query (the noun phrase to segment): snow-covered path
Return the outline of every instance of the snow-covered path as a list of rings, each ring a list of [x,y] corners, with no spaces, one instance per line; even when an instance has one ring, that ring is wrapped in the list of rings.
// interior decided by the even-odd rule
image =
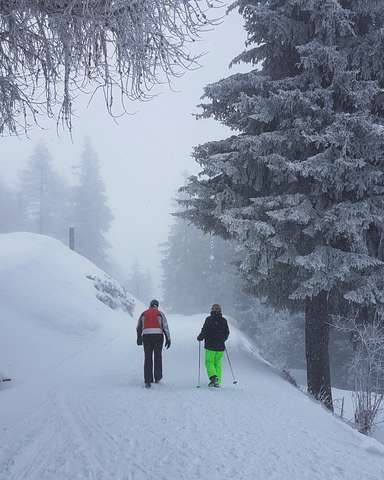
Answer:
[[[86,347],[82,347],[46,372],[43,377],[2,391],[0,395],[1,434],[0,451],[0,480],[70,480],[81,479],[104,480],[246,480],[280,480],[353,479],[376,480],[384,478],[384,447],[354,432],[281,379],[259,360],[252,358],[243,350],[241,337],[234,333],[229,344],[235,371],[239,377],[239,385],[233,385],[226,367],[223,389],[196,388],[197,374],[197,343],[195,339],[202,321],[201,317],[170,316],[169,320],[173,338],[172,348],[164,353],[164,382],[147,391],[142,384],[142,350],[135,345],[134,321],[130,318],[98,333]]]

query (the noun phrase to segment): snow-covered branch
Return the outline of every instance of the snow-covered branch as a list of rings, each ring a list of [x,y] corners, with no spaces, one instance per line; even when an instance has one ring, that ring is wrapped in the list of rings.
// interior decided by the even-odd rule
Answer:
[[[105,0],[2,0],[0,6],[0,133],[16,134],[22,129],[26,129],[31,121],[36,120],[39,113],[44,112],[51,116],[58,115],[58,119],[70,128],[74,101],[80,92],[94,93],[100,87],[103,91],[108,112],[114,114],[116,98],[121,99],[121,105],[124,111],[124,100],[146,99],[153,85],[179,75],[185,70],[194,66],[199,57],[191,54],[189,46],[198,38],[201,31],[213,24],[214,20],[208,18],[208,11],[218,5],[218,0]]]

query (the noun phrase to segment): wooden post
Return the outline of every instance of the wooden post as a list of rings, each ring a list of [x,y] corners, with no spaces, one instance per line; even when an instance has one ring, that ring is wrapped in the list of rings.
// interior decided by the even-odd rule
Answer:
[[[75,249],[75,228],[73,227],[69,227],[69,245],[70,249],[74,251]]]

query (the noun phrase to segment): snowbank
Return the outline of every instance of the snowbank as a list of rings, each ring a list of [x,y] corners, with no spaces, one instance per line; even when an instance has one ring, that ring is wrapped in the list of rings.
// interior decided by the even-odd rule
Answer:
[[[202,358],[199,376],[199,344],[196,339],[206,315],[189,316],[169,315],[172,347],[164,352],[164,377],[161,383],[148,390],[143,387],[143,350],[136,345],[136,317],[145,306],[137,304],[133,319],[124,309],[125,300],[117,286],[90,262],[70,251],[58,242],[35,234],[0,235],[0,373],[14,378],[10,389],[7,383],[0,393],[0,480],[68,480],[77,479],[100,480],[150,479],[227,480],[280,480],[287,477],[297,480],[382,480],[384,476],[384,447],[373,439],[362,436],[285,381],[265,362],[242,334],[232,327],[228,347],[237,384],[233,384],[232,374],[226,358],[223,367],[223,385],[221,389],[208,389]]]
[[[61,242],[45,236],[26,233],[16,233],[14,234],[0,235],[0,275],[1,309],[7,308],[33,321],[62,332],[80,335],[94,330],[98,328],[106,309],[96,297],[94,281],[87,277],[104,278],[106,274],[88,260],[65,247]]]
[[[134,307],[134,299],[129,296],[123,299],[121,287],[91,262],[69,249],[59,241],[45,236],[27,233],[0,234],[0,373],[4,376],[11,376],[22,382],[30,378],[41,376],[52,367],[86,346],[92,336],[107,323],[118,323],[118,318],[132,323],[131,313]],[[107,291],[102,291],[104,285]]]

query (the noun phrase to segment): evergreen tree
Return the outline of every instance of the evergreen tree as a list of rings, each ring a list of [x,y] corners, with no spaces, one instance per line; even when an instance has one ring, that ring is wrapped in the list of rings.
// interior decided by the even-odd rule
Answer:
[[[45,145],[39,144],[35,149],[26,168],[20,173],[20,204],[22,219],[21,226],[24,230],[42,234],[49,235],[62,240],[66,240],[68,224],[69,189],[66,183],[54,170],[52,166],[52,157]]]
[[[90,143],[90,140],[86,140],[79,168],[79,184],[74,188],[73,197],[73,205],[72,222],[75,228],[76,234],[76,250],[102,268],[108,268],[108,257],[107,250],[109,246],[105,236],[109,229],[113,218],[112,212],[107,204],[107,200],[105,192],[105,186],[100,174],[98,158]]]
[[[200,313],[208,310],[213,303],[220,303],[226,311],[233,306],[235,293],[239,286],[239,281],[237,277],[237,269],[234,265],[235,257],[234,248],[227,242],[209,235],[204,235],[200,230],[181,219],[176,219],[170,230],[168,241],[161,245],[162,257],[164,300],[168,307],[179,313],[188,314]]]
[[[369,321],[375,309],[383,307],[383,292],[384,122],[384,58],[382,54],[382,30],[384,26],[384,3],[358,0],[239,0],[234,4],[245,18],[249,48],[233,61],[262,66],[245,74],[238,74],[206,87],[202,117],[213,117],[239,133],[229,138],[197,147],[194,156],[203,169],[200,177],[192,177],[186,189],[192,197],[184,203],[188,208],[184,215],[203,228],[225,235],[234,235],[244,246],[246,253],[242,268],[260,295],[265,295],[271,303],[305,309],[308,391],[332,409],[328,352],[329,314],[334,312],[348,316],[352,310],[357,311],[362,321]]]
[[[148,271],[144,272],[141,268],[136,258],[132,265],[128,279],[126,283],[126,287],[129,292],[135,297],[147,305],[153,295],[153,287],[151,275]]]

